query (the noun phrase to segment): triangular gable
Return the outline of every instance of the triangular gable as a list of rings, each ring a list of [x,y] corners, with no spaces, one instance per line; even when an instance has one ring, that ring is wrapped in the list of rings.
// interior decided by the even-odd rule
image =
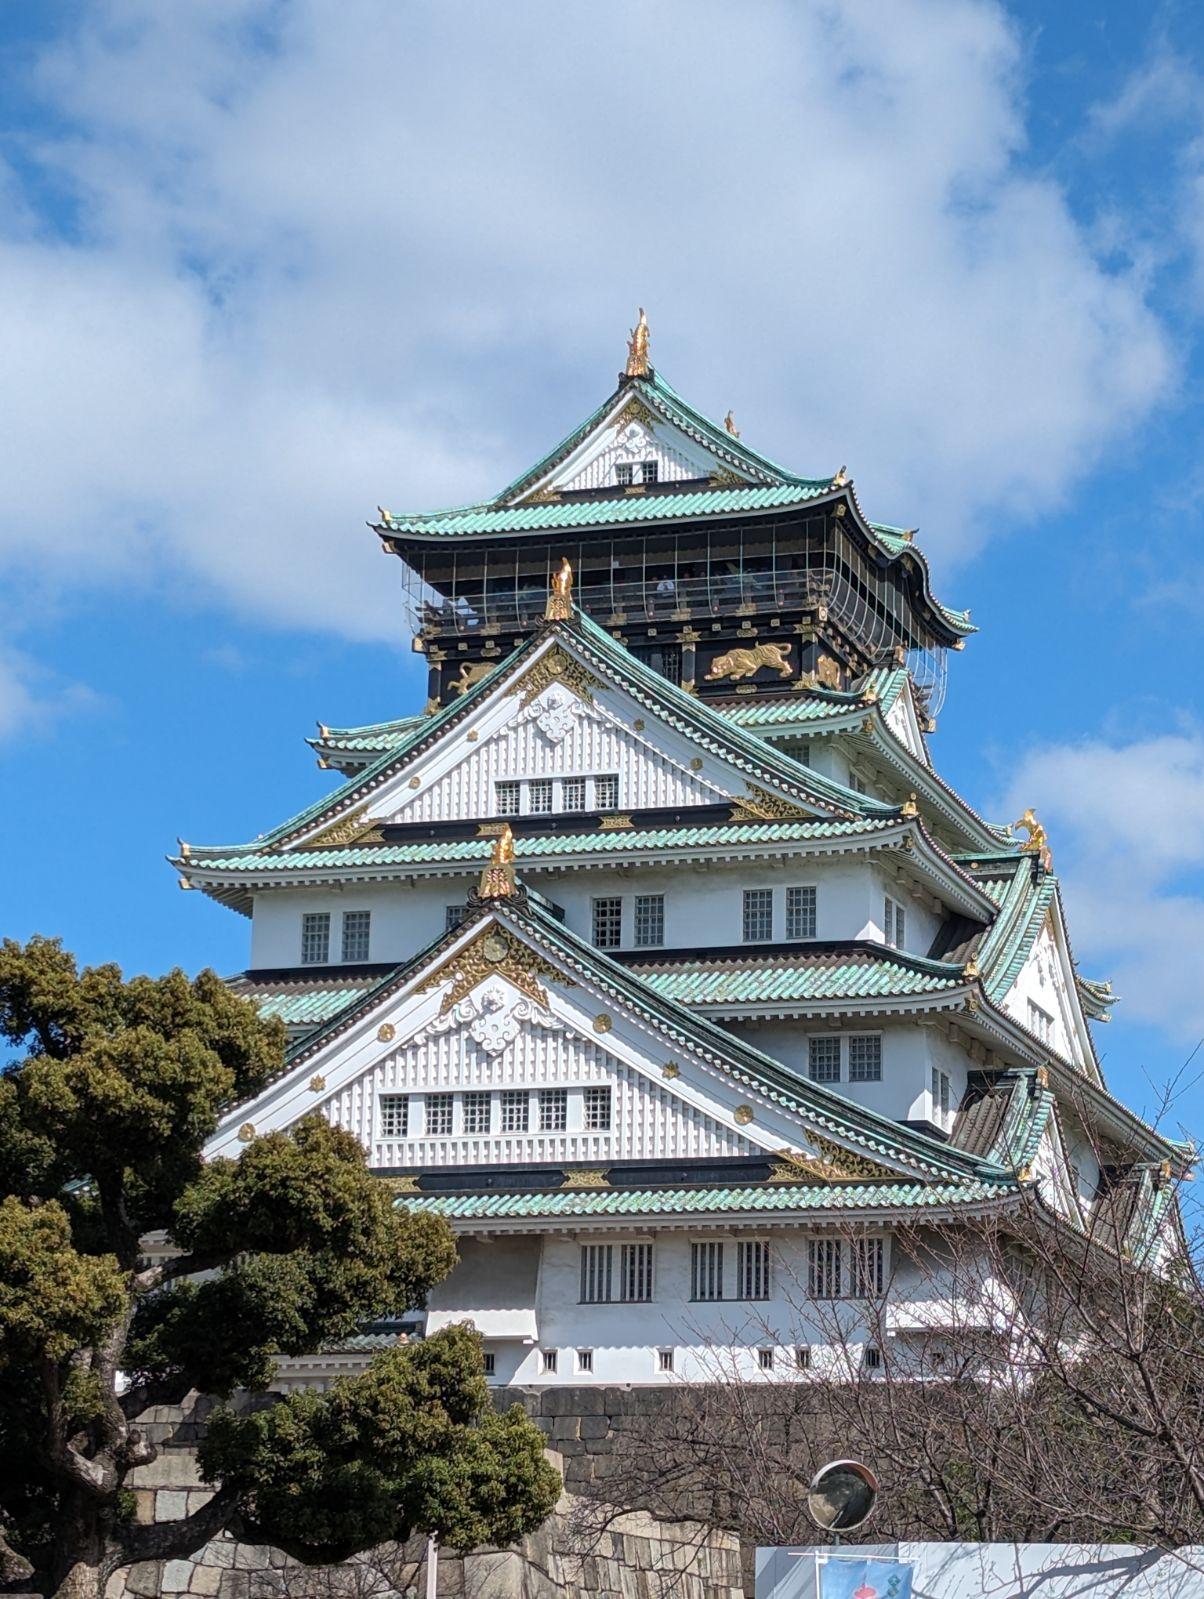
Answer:
[[[625,1161],[769,1154],[816,1180],[910,1180],[981,1175],[981,1164],[849,1103],[819,1085],[811,1084],[683,1008],[652,995],[627,973],[522,898],[490,902],[292,1053],[285,1072],[257,1096],[228,1113],[208,1147],[209,1155],[236,1153],[239,1142],[288,1125],[316,1109],[357,1134],[377,1167],[607,1164]],[[462,1096],[524,1091],[533,1097],[530,1127],[506,1132],[495,1107],[488,1135],[468,1129]],[[540,1129],[537,1114],[540,1092],[559,1089],[566,1093],[565,1127]],[[426,1100],[430,1094],[451,1094],[455,1104],[452,1134],[428,1130]],[[589,1087],[610,1088],[610,1129],[590,1129],[584,1099]],[[400,1133],[381,1107],[386,1093],[422,1101]]]
[[[1100,1081],[1098,1063],[1079,991],[1056,881],[1050,885],[1044,916],[1033,916],[1024,932],[1020,948],[1016,952],[1018,971],[1004,993],[996,998],[1001,1008],[1062,1058],[1072,1062],[1096,1081]],[[1029,868],[1027,859],[1022,870]]]
[[[908,752],[929,767],[931,763],[924,735],[925,723],[921,718],[910,679],[906,679],[885,712],[885,720],[889,729]]]

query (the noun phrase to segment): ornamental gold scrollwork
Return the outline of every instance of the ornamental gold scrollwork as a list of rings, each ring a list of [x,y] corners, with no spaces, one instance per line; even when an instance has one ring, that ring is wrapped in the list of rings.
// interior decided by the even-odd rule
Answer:
[[[565,1168],[561,1184],[561,1189],[592,1189],[609,1187],[608,1175],[605,1170],[593,1168]]]
[[[507,690],[510,695],[521,693],[520,710],[525,709],[552,683],[561,684],[585,703],[592,703],[592,690],[600,686],[599,680],[557,644],[550,649]]]
[[[418,986],[418,993],[427,992],[442,985],[450,974],[452,981],[441,1002],[440,1015],[445,1014],[485,978],[500,975],[546,1010],[548,1003],[548,995],[539,978],[552,979],[570,987],[573,983],[527,945],[499,926],[492,925],[480,933],[463,949],[439,965]]]
[[[307,849],[340,847],[354,843],[379,843],[383,841],[378,824],[368,820],[368,811],[365,807],[337,821],[302,843],[299,847]]]
[[[809,814],[804,808],[753,784],[746,782],[747,796],[733,798],[731,819],[735,821],[758,820],[790,820],[807,819]]]
[[[819,1153],[825,1170],[832,1181],[899,1181],[898,1173],[866,1156],[849,1151],[836,1143],[817,1134],[810,1134],[811,1140]]]

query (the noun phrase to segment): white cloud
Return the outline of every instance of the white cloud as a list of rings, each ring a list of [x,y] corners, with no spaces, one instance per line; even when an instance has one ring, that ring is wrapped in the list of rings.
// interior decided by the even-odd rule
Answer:
[[[585,7],[535,0],[523,5],[239,0],[163,6],[156,0],[107,0],[88,9],[40,67],[38,81],[68,133],[46,138],[32,156],[74,200],[69,225],[55,238],[19,203],[0,237],[0,362],[21,404],[0,437],[0,560],[39,573],[140,581],[183,580],[260,617],[330,626],[354,638],[397,638],[400,581],[361,524],[379,500],[397,510],[472,498],[499,488],[609,390],[637,301],[652,312],[654,356],[680,389],[717,415],[733,405],[747,439],[807,471],[851,462],[870,513],[901,522],[923,515],[928,550],[971,549],[990,511],[1058,500],[1111,437],[1144,417],[1175,381],[1166,337],[1143,303],[1136,272],[1105,271],[1054,182],[1024,171],[1020,51],[1001,8],[984,0],[759,0],[739,8],[709,0]]]
[[[1125,1017],[1150,1023],[1189,1049],[1204,1036],[1204,804],[1204,732],[1189,730],[1118,743],[1095,741],[1033,749],[1019,762],[1004,800],[1014,816],[1031,803],[1050,833],[1056,868],[1067,884],[1072,940],[1088,972],[1097,965],[1123,997]]]
[[[0,738],[7,740],[17,736],[36,737],[64,716],[93,709],[100,703],[98,695],[84,685],[62,682],[55,679],[23,652],[8,646],[0,648]]]

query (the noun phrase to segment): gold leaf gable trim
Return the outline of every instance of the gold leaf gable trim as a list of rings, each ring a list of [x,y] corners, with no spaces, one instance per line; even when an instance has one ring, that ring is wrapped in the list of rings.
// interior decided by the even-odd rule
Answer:
[[[869,1157],[850,1151],[818,1134],[811,1134],[811,1141],[815,1146],[833,1181],[884,1181],[895,1182],[900,1180],[900,1174]]]
[[[481,982],[492,976],[502,976],[546,1010],[549,997],[539,978],[555,979],[568,986],[573,986],[569,979],[526,944],[498,926],[488,924],[468,945],[437,967],[418,986],[418,993],[427,992],[446,983],[450,974],[451,982],[440,1004],[440,1015],[445,1014]]]
[[[555,683],[561,684],[585,703],[592,703],[592,690],[600,686],[598,679],[558,645],[554,645],[525,673],[520,676],[507,692],[510,696],[521,692],[520,710],[531,704],[546,688]]]
[[[302,843],[299,847],[307,849],[339,847],[354,843],[379,843],[384,841],[378,824],[368,821],[368,811],[365,807],[337,821]]]
[[[732,821],[763,820],[808,819],[811,815],[806,809],[753,784],[746,783],[747,795],[733,799]]]
[[[561,1189],[588,1189],[605,1188],[609,1186],[607,1171],[593,1168],[566,1168],[563,1173]]]
[[[613,428],[617,431],[634,422],[642,424],[650,428],[654,427],[660,420],[652,410],[637,397],[632,397],[619,413],[612,424]]]

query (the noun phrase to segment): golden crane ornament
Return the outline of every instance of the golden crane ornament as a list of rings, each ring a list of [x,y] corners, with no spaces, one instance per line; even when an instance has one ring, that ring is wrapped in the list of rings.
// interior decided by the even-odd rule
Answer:
[[[560,568],[551,578],[548,598],[545,610],[545,618],[549,620],[568,620],[572,614],[572,593],[573,571],[572,566],[567,557],[562,557]]]
[[[631,331],[628,343],[628,356],[625,371],[627,377],[647,376],[650,370],[649,355],[649,329],[644,308],[640,307],[636,327]]]

